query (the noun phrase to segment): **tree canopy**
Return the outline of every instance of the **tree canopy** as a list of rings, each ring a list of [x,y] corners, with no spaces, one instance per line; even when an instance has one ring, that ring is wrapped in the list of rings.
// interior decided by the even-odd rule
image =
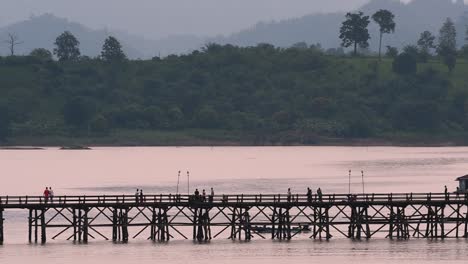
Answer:
[[[122,61],[126,59],[126,55],[124,53],[122,49],[122,45],[121,44],[115,37],[109,36],[105,41],[103,46],[102,48],[101,57],[104,61],[111,62]]]
[[[362,12],[355,13],[346,13],[346,20],[342,24],[339,37],[342,41],[342,47],[348,47],[353,46],[355,56],[357,53],[357,48],[368,48],[369,44],[370,35],[368,30],[368,26],[370,22],[369,16],[365,16]]]
[[[394,16],[395,17],[393,13],[387,10],[382,10],[382,9],[373,14],[372,18],[379,26],[380,35],[379,44],[379,58],[381,58],[381,51],[383,34],[387,34],[392,33],[395,31],[396,24],[394,20]]]
[[[81,54],[79,48],[80,43],[74,35],[68,31],[66,31],[59,36],[58,36],[54,44],[56,46],[54,49],[53,53],[58,57],[59,61],[77,61]]]

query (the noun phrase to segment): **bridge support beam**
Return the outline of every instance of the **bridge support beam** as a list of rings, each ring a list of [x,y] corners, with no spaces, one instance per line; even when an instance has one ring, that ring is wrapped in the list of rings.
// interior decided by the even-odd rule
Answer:
[[[128,236],[129,238],[128,229],[128,208],[113,208],[113,219],[112,217],[113,222],[112,224],[113,228],[112,237],[114,242],[128,242]]]
[[[3,245],[4,241],[4,219],[3,215],[4,209],[2,208],[0,208],[0,245]]]
[[[150,237],[152,241],[169,241],[170,239],[169,228],[169,222],[167,212],[168,208],[157,208],[153,207],[152,210],[151,236]]]
[[[320,239],[324,238],[328,240],[332,237],[330,233],[329,216],[329,207],[315,207],[314,210],[313,220],[314,220],[313,234],[312,234],[311,238],[313,237],[315,239]]]
[[[371,234],[369,224],[368,207],[366,206],[351,206],[351,211],[350,224],[348,228],[348,237],[353,239],[357,239],[360,240],[364,234],[365,239],[367,239],[371,238]]]
[[[444,216],[445,205],[439,206],[435,205],[435,206],[428,205],[427,208],[428,212],[426,218],[426,235],[425,233],[426,238],[440,238],[444,239],[445,237],[445,225],[444,221],[445,215]]]
[[[210,209],[208,208],[201,208],[203,207],[197,208],[198,207],[194,208],[193,225],[193,239],[199,241],[199,242],[204,241],[210,240],[212,239],[211,234],[211,223],[209,213]]]
[[[32,243],[32,234],[34,231],[34,243],[38,243],[39,229],[40,231],[41,244],[45,244],[47,239],[46,232],[46,227],[45,214],[47,210],[44,208],[41,209],[29,209],[28,228],[29,232],[28,237],[29,235],[29,242]]]
[[[231,222],[231,234],[229,238],[234,240],[235,239],[243,240],[247,241],[251,240],[252,236],[249,209],[240,207],[240,208],[235,207],[234,209],[233,207],[233,212]]]
[[[389,232],[388,237],[391,239],[395,238],[397,239],[401,239],[405,240],[410,238],[409,227],[408,220],[405,214],[405,207],[396,207],[392,206],[390,211],[389,226]]]
[[[73,235],[74,241],[87,243],[88,242],[89,234],[89,220],[88,216],[89,208],[73,208],[73,224],[72,222],[74,233]]]
[[[291,231],[291,220],[289,210],[289,208],[283,208],[279,207],[279,208],[275,207],[273,210],[272,223],[272,239],[286,240],[290,240],[292,238]]]

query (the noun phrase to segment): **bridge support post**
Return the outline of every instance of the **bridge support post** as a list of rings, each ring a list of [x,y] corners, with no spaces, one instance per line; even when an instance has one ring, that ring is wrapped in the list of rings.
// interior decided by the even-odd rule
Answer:
[[[112,222],[113,232],[112,236],[114,242],[119,241],[124,242],[128,242],[128,236],[129,238],[128,229],[128,208],[113,208],[113,224]]]
[[[314,219],[313,235],[310,237],[312,238],[321,240],[323,236],[326,240],[328,240],[332,237],[330,233],[329,218],[329,207],[315,207],[314,210],[313,221]]]
[[[392,205],[390,213],[389,226],[389,233],[388,238],[392,239],[396,236],[397,239],[403,239],[405,240],[410,238],[408,220],[405,213],[405,208],[404,206],[400,207],[401,206],[397,207],[396,208]]]
[[[154,241],[169,241],[170,237],[169,230],[169,224],[167,212],[168,208],[157,208],[158,212],[156,212],[156,208],[154,206],[152,209],[153,215],[152,213],[151,235],[151,240]]]
[[[73,208],[73,226],[74,234],[73,236],[75,241],[87,243],[88,242],[89,234],[89,225],[88,220],[89,222],[88,216],[89,208]]]
[[[4,209],[2,208],[0,208],[0,244],[1,246],[4,242],[4,214],[3,216]]]
[[[240,208],[235,207],[234,209],[233,207],[233,213],[231,223],[231,235],[228,239],[236,239],[249,241],[252,237],[251,230],[250,218],[249,209],[240,207]]]
[[[289,208],[276,208],[276,206],[273,210],[272,225],[272,238],[275,239],[283,240],[285,239],[289,240],[292,238],[291,231],[291,226]]]
[[[364,233],[366,239],[369,239],[371,237],[369,223],[368,211],[368,207],[366,206],[351,206],[351,211],[350,224],[348,228],[348,237],[354,239],[358,239],[359,241]]]
[[[211,240],[211,226],[209,214],[210,209],[208,208],[204,208],[200,207],[198,208],[194,208],[193,229],[194,231],[193,236],[194,240],[198,240],[199,242],[204,241]]]
[[[426,228],[426,235],[425,233],[426,238],[440,238],[444,239],[445,237],[445,214],[444,216],[445,205],[440,206],[436,205],[434,206],[428,205],[427,208],[427,214],[426,221],[427,219]]]
[[[43,208],[44,209],[29,209],[28,226],[28,238],[30,243],[32,243],[32,234],[34,231],[34,243],[38,243],[39,233],[39,228],[41,233],[41,235],[40,233],[41,243],[45,244],[47,239],[46,234],[46,228],[47,224],[45,220],[45,215],[47,210]]]

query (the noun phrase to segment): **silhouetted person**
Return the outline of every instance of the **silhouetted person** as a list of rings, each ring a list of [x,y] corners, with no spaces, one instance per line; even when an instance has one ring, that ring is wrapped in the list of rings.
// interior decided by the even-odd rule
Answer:
[[[209,198],[209,202],[213,202],[214,198],[214,192],[213,188],[211,188],[211,192]]]
[[[307,200],[309,203],[312,202],[312,191],[308,186],[307,191]]]
[[[322,191],[320,187],[317,189],[317,193],[319,201],[322,201]]]
[[[53,187],[49,187],[49,196],[51,204],[53,201],[54,196],[54,192],[52,188]]]
[[[198,189],[196,189],[194,193],[194,197],[195,195],[194,200],[197,201],[199,200],[199,196],[200,194]]]
[[[140,202],[143,203],[144,201],[144,199],[143,190],[140,190]]]
[[[290,202],[291,202],[291,196],[292,198],[291,190],[292,189],[288,188],[287,197],[287,201]]]
[[[46,203],[48,203],[48,201],[50,193],[48,187],[46,187],[43,194],[45,202]]]
[[[448,200],[449,198],[448,189],[446,185],[445,184],[444,191],[445,195],[445,199]]]
[[[205,189],[203,189],[202,194],[202,201],[205,202],[206,200],[206,193]]]
[[[135,202],[138,203],[139,203],[139,189],[136,189],[135,196]]]

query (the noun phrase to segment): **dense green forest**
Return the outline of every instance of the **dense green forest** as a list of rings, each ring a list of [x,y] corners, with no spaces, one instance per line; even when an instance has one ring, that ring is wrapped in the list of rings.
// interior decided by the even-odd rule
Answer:
[[[59,62],[32,56],[13,56],[0,59],[0,87],[2,95],[0,99],[1,135],[8,142],[18,144],[22,142],[60,144],[59,138],[83,138],[82,143],[92,139],[94,143],[111,144],[127,143],[142,144],[176,144],[179,137],[183,144],[197,143],[196,139],[217,142],[228,142],[250,144],[314,144],[330,138],[371,138],[397,141],[407,135],[438,137],[449,142],[454,135],[463,138],[468,128],[468,90],[466,86],[468,77],[468,65],[461,59],[451,74],[439,60],[430,59],[425,63],[418,63],[418,72],[400,75],[394,72],[392,58],[384,58],[380,64],[377,57],[352,57],[327,55],[315,47],[280,49],[265,44],[247,48],[212,45],[191,54],[144,61],[123,61],[119,63],[109,63],[100,59],[82,59],[71,62]]]
[[[0,58],[0,138],[3,144],[18,145],[98,144],[107,145],[181,145],[218,144],[346,144],[350,142],[431,144],[442,143],[464,144],[468,139],[468,66],[465,60],[468,49],[455,50],[453,23],[448,19],[441,30],[438,47],[433,43],[435,39],[429,32],[423,32],[417,45],[407,47],[399,53],[395,48],[387,47],[387,53],[359,55],[359,51],[368,46],[369,35],[366,28],[371,19],[360,13],[348,14],[340,33],[345,47],[353,47],[353,53],[347,54],[340,49],[323,51],[318,45],[297,44],[289,48],[278,48],[268,44],[260,44],[254,47],[210,44],[201,50],[186,54],[148,60],[128,60],[121,50],[121,44],[113,36],[107,39],[98,58],[80,56],[79,41],[69,32],[65,32],[57,38],[53,52],[57,59],[46,49],[37,49],[27,56],[14,56],[14,40],[11,46],[11,56]],[[394,31],[393,15],[387,11],[371,17],[382,27],[381,37]]]

